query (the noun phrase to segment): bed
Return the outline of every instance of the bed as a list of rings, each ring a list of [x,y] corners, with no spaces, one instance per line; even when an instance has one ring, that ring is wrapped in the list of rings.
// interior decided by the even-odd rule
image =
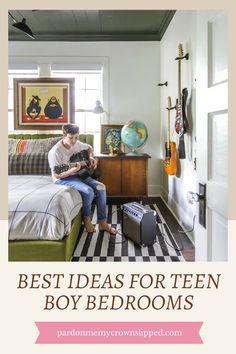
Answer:
[[[47,161],[47,153],[51,146],[48,146],[59,140],[60,135],[46,134],[36,134],[32,135],[28,134],[10,134],[9,139],[10,148],[9,155],[9,246],[9,261],[70,261],[75,247],[82,219],[81,215],[82,201],[80,194],[69,187],[56,185],[51,182],[50,171]],[[80,140],[88,143],[93,146],[93,135],[80,135]],[[36,145],[32,142],[38,139]]]

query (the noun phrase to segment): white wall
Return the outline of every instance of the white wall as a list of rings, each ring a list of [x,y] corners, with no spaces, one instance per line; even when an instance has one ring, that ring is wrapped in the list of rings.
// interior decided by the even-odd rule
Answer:
[[[196,205],[190,205],[187,201],[186,195],[188,191],[196,191],[196,173],[194,169],[195,145],[195,100],[196,46],[196,11],[177,11],[160,44],[161,80],[163,82],[168,81],[168,87],[161,87],[160,100],[162,127],[162,157],[165,157],[164,143],[166,140],[167,114],[166,110],[167,104],[167,97],[171,95],[172,103],[174,107],[178,93],[178,64],[175,59],[178,55],[178,44],[183,43],[184,54],[189,53],[189,60],[182,60],[182,89],[186,87],[188,90],[187,115],[190,126],[189,133],[185,135],[186,159],[179,161],[177,176],[167,176],[162,167],[162,195],[180,221],[186,229],[191,229],[193,218],[196,212]],[[171,113],[171,140],[178,142],[178,137],[174,131],[175,109]]]
[[[160,126],[159,103],[159,91],[157,85],[159,81],[159,70],[160,66],[159,59],[160,55],[159,50],[160,45],[159,42],[9,42],[9,62],[14,63],[25,62],[43,64],[61,63],[93,62],[93,61],[102,63],[105,67],[105,75],[107,83],[105,87],[105,107],[109,112],[109,123],[113,124],[123,124],[132,119],[139,120],[145,123],[149,133],[149,137],[147,142],[141,151],[149,154],[153,157],[149,161],[149,195],[160,195]]]

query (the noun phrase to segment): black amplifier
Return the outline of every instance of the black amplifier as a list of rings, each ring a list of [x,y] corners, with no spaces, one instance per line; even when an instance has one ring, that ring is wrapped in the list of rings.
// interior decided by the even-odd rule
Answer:
[[[157,235],[156,226],[156,212],[149,207],[144,206],[136,202],[130,202],[132,203],[123,204],[122,208],[121,219],[121,223],[122,233],[127,237],[134,241],[137,244],[141,246],[146,246],[154,244],[156,241],[156,233]]]

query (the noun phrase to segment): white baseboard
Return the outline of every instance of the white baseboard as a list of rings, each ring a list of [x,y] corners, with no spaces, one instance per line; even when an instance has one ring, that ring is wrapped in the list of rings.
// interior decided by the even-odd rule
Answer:
[[[148,185],[148,196],[151,197],[160,197],[161,195],[161,185]]]

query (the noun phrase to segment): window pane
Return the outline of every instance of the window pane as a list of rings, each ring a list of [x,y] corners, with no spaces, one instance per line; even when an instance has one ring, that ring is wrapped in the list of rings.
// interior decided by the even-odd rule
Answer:
[[[91,132],[96,131],[100,132],[100,125],[101,119],[100,114],[88,113],[86,113],[86,130]]]
[[[99,74],[90,74],[86,76],[86,89],[95,89],[95,88],[99,90],[100,90],[101,84],[101,75]]]
[[[76,89],[81,89],[85,90],[86,75],[84,74],[79,74],[77,77],[76,75],[75,84]]]
[[[65,72],[63,71],[58,72],[54,71],[53,70],[53,75],[51,76],[56,77],[60,77],[69,78],[73,78],[74,76],[74,72],[70,71]]]
[[[52,71],[52,77],[75,77],[75,110],[93,110],[95,107],[96,100],[102,100],[102,71],[96,70],[80,70],[76,71],[68,70],[70,71],[64,70],[62,71],[58,70],[56,71]],[[94,138],[95,150],[98,153],[100,150],[100,140],[101,118],[101,114],[95,114],[91,112],[75,112],[75,123],[80,127],[80,133],[87,133],[94,134]]]
[[[81,133],[85,133],[86,132],[85,125],[85,113],[81,112],[83,113],[79,112],[76,112],[75,115],[75,125],[76,123],[79,127]]]
[[[88,109],[88,107],[92,109],[94,109],[96,101],[96,100],[100,99],[100,94],[99,90],[87,90],[85,96],[85,105]]]
[[[90,107],[88,106],[86,106],[86,98],[85,93],[86,95],[85,91],[81,90],[75,90],[75,109],[85,109]]]

